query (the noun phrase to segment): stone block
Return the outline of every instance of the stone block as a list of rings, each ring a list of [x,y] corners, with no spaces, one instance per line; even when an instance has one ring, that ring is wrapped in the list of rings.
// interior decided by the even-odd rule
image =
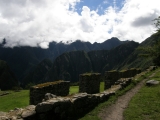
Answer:
[[[53,94],[59,96],[67,96],[69,93],[70,84],[69,83],[71,82],[67,81],[56,81],[54,82],[50,82],[42,84],[39,84],[30,88],[30,104],[36,105],[37,104],[41,102],[42,102],[42,101],[45,97],[46,93],[52,94],[50,96],[51,97],[53,97],[52,93]]]
[[[109,71],[105,72],[105,84],[104,88],[107,89],[111,87],[113,84],[114,86],[114,84],[120,77],[120,76],[119,72],[114,70],[115,71]]]
[[[82,93],[86,92],[86,93],[90,94],[99,93],[100,85],[100,78],[101,74],[99,73],[88,73],[86,74],[81,74],[79,77],[79,92]]]

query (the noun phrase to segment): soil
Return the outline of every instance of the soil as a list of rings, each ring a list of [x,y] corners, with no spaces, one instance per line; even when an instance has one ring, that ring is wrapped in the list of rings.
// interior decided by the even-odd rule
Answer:
[[[144,79],[133,88],[127,92],[123,95],[118,98],[116,102],[107,108],[103,109],[101,113],[99,113],[99,118],[101,118],[103,120],[121,120],[125,119],[123,117],[123,113],[125,109],[128,105],[128,104],[131,99],[140,89],[145,83],[146,79]],[[156,73],[154,73],[149,77],[151,77]]]

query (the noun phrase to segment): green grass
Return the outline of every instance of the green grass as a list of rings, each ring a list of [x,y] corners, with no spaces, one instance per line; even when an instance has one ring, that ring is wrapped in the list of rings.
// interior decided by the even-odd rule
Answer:
[[[125,111],[124,114],[125,120],[130,120],[132,117],[132,120],[159,120],[160,118],[160,85],[156,85],[158,86],[146,87],[148,86],[143,86],[140,90],[131,100],[128,107]],[[159,80],[160,82],[160,72],[159,72],[153,77],[149,79]]]
[[[29,105],[29,90],[21,90],[20,92],[8,91],[4,91],[5,92],[9,92],[10,94],[4,96],[0,96],[0,111],[5,111],[5,112],[13,109],[17,107],[20,108],[22,108],[28,105]],[[71,86],[70,89],[70,93],[68,94],[71,94],[78,93],[79,89],[79,86]],[[105,90],[104,89],[104,82],[101,82],[100,87],[101,85],[100,90],[101,91]],[[1,94],[4,92],[2,91],[0,91],[0,95]]]
[[[79,86],[71,86],[69,91],[69,95],[70,94],[78,93],[79,91]],[[100,92],[104,91],[104,82],[101,82],[100,85]]]
[[[98,116],[99,113],[112,104],[115,103],[115,102],[119,96],[123,95],[125,93],[129,90],[134,86],[135,86],[135,84],[133,81],[132,83],[122,90],[121,91],[117,91],[115,95],[110,97],[107,101],[102,103],[98,104],[99,105],[94,108],[96,109],[94,109],[87,114],[83,117],[79,120],[100,120],[100,118]]]
[[[134,78],[137,80],[132,81],[132,83],[122,90],[116,92],[116,95],[110,97],[106,102],[102,103],[101,103],[97,106],[91,111],[79,120],[100,120],[100,118],[98,116],[99,113],[112,104],[115,103],[115,102],[119,96],[123,95],[124,94],[136,85],[137,83],[151,75],[154,71],[153,72],[149,72],[144,74],[144,75],[137,77]],[[100,84],[105,84],[103,83],[102,83]],[[131,120],[131,119],[132,118],[128,119]]]
[[[79,86],[70,86],[69,94],[72,94],[80,92],[79,91]]]
[[[16,107],[21,108],[26,106],[29,105],[29,91],[27,90],[22,90],[19,92],[8,91],[10,94],[4,96],[0,96],[0,111],[8,111],[15,108]]]
[[[10,94],[5,96],[0,96],[0,111],[8,111],[15,108],[15,107],[22,108],[28,105],[29,103],[29,90],[23,90],[19,92],[16,92],[10,91]],[[111,96],[108,100],[108,101],[105,102],[100,104],[93,110],[86,115],[82,118],[80,119],[83,120],[99,120],[98,116],[99,112],[101,112],[102,109],[106,107],[107,107],[115,102],[118,97],[118,96],[122,95],[127,91],[131,89],[135,84],[143,79],[148,77],[151,73],[146,73],[148,74],[141,76],[143,77],[137,78],[136,82],[133,82],[128,86],[124,89],[120,91],[117,92],[115,96]],[[79,87],[80,86],[71,86],[70,89],[70,94],[77,93],[78,93]],[[100,87],[100,92],[104,91],[104,82],[101,82]],[[159,75],[154,75],[156,76],[155,79],[159,79]],[[160,90],[159,93],[157,93],[160,97]]]
[[[103,92],[104,90],[104,82],[100,82],[100,92]]]

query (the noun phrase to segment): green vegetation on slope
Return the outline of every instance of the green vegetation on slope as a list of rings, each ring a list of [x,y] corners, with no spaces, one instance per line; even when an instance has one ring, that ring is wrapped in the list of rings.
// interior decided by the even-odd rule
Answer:
[[[132,117],[132,120],[149,120],[153,119],[154,120],[158,120],[160,117],[160,85],[156,85],[158,86],[147,87],[149,86],[143,86],[137,94],[132,98],[130,103],[129,104],[128,108],[125,110],[124,114],[125,120],[130,120]],[[159,72],[153,77],[149,79],[159,80],[160,82],[160,72]]]
[[[0,61],[0,88],[1,90],[5,90],[12,89],[14,87],[18,87],[18,82],[14,74],[10,69],[10,68],[6,62],[1,60]]]
[[[157,32],[153,34],[141,43],[133,53],[127,58],[126,58],[120,66],[119,68],[122,69],[134,67],[143,69],[144,70],[148,68],[148,67],[152,65],[156,65],[160,66],[160,60],[159,62],[160,56],[160,48],[159,50],[160,46],[160,17],[159,17],[155,19],[155,25],[157,28]]]

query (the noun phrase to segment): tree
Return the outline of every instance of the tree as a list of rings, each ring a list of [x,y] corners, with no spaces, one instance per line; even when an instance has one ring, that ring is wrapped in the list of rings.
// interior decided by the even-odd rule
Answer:
[[[155,28],[156,27],[158,32],[160,32],[160,15],[158,18],[154,19],[155,23],[154,21]]]
[[[3,45],[7,44],[6,43],[6,39],[4,38],[2,42]]]
[[[140,47],[137,49],[141,51],[139,55],[139,56],[152,58],[153,59],[153,63],[158,66],[160,66],[160,15],[158,18],[154,19],[155,23],[154,24],[157,29],[156,31],[158,31],[151,36],[155,39],[152,39],[155,41],[153,45],[142,47]]]

